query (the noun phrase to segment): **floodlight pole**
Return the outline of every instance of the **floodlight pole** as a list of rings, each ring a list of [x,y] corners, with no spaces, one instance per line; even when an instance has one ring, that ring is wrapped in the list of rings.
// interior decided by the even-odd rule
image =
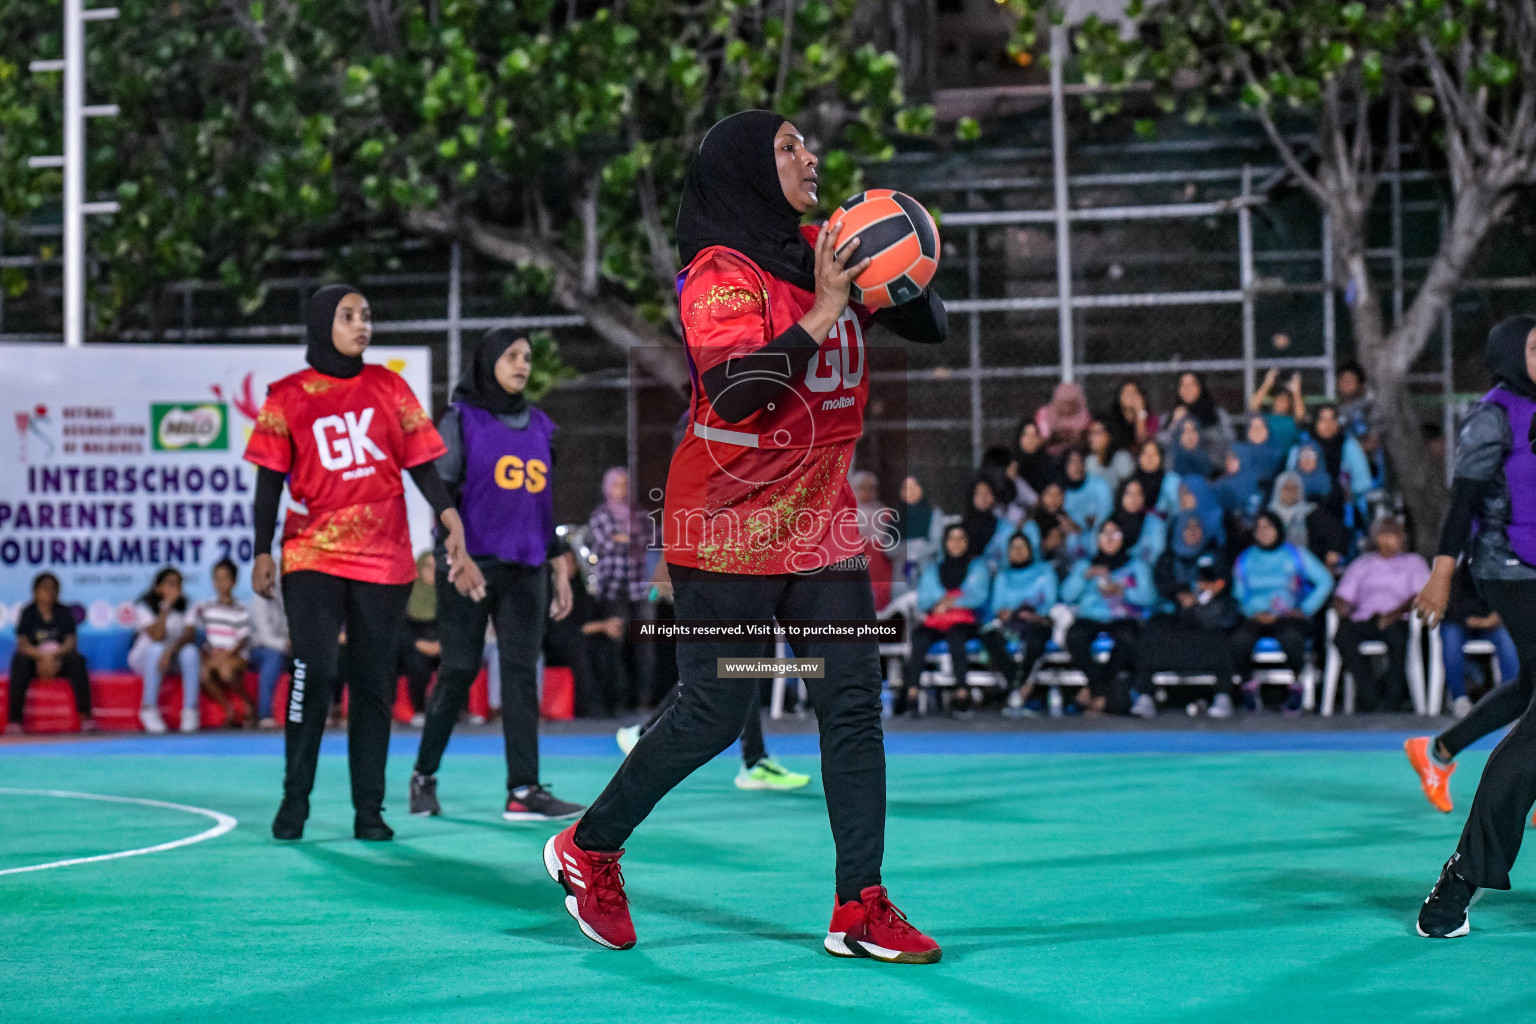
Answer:
[[[116,19],[118,8],[85,9],[83,0],[63,0],[64,22],[64,59],[32,61],[32,72],[63,71],[64,115],[62,131],[63,155],[30,158],[30,167],[62,167],[64,176],[63,223],[64,298],[63,303],[64,341],[66,348],[82,347],[85,336],[85,281],[86,259],[85,215],[96,213],[117,212],[117,202],[85,202],[85,118],[117,115],[117,105],[85,105],[85,22]]]

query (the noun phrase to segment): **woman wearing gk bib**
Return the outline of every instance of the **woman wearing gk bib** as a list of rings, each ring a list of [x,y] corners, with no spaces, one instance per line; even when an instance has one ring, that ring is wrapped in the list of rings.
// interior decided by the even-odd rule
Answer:
[[[693,384],[689,429],[670,462],[664,514],[665,553],[679,620],[874,620],[875,609],[869,573],[853,558],[864,551],[848,471],[869,391],[862,331],[876,321],[913,341],[937,344],[945,335],[942,303],[931,291],[878,315],[848,303],[850,283],[864,267],[854,245],[837,252],[837,229],[800,228],[800,217],[816,205],[816,160],[793,125],[767,111],[747,111],[722,120],[707,133],[685,182],[676,231],[684,265],[679,303]],[[545,869],[566,888],[566,907],[589,938],[611,948],[628,948],[636,942],[618,862],[629,835],[673,787],[733,742],[758,691],[757,680],[719,678],[716,658],[767,656],[772,647],[755,641],[696,641],[677,644],[682,693],[654,727],[646,732],[585,816],[545,846]],[[831,954],[931,964],[941,951],[892,905],[879,878],[884,845],[885,779],[879,696],[882,675],[876,642],[792,642],[795,656],[824,659],[824,678],[807,680],[820,728],[823,783],[837,851],[835,910],[824,945]]]
[[[317,291],[307,306],[307,368],[272,384],[245,451],[245,459],[259,466],[255,502],[256,553],[251,582],[256,593],[271,597],[277,571],[270,549],[285,479],[292,499],[304,507],[288,511],[283,534],[282,583],[293,656],[292,688],[281,715],[285,723],[286,766],[283,801],[271,827],[275,838],[294,841],[303,835],[321,740],[338,671],[338,637],[344,628],[348,639],[350,704],[348,746],[357,839],[388,840],[394,835],[381,816],[398,643],[414,569],[401,472],[408,471],[448,532],[447,547],[453,579],[469,592],[484,588],[478,570],[465,554],[462,525],[431,462],[446,451],[436,430],[403,378],[383,366],[365,365],[361,356],[371,339],[371,314],[366,299],[350,285],[332,285]]]
[[[1495,690],[1434,743],[1433,755],[1423,748],[1427,740],[1410,741],[1410,758],[1417,741],[1419,761],[1435,756],[1443,772],[1454,754],[1477,738],[1519,718],[1487,760],[1460,842],[1419,911],[1417,930],[1424,937],[1460,937],[1470,932],[1468,909],[1479,888],[1510,889],[1509,871],[1516,860],[1536,795],[1536,716],[1530,699],[1536,686],[1536,441],[1536,316],[1517,316],[1497,324],[1488,338],[1484,360],[1497,384],[1465,419],[1458,440],[1450,511],[1442,529],[1430,580],[1417,597],[1414,607],[1432,624],[1444,614],[1458,557],[1466,550],[1477,590],[1501,617],[1519,653],[1520,678]]]

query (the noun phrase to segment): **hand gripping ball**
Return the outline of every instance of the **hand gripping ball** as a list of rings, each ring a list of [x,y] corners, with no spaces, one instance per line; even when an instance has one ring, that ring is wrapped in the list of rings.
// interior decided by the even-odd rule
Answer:
[[[872,262],[852,283],[850,299],[872,309],[897,305],[915,299],[931,281],[939,264],[940,244],[936,223],[920,203],[904,193],[888,189],[870,189],[849,198],[832,214],[827,227],[844,223],[838,252],[856,237],[861,242],[851,258],[852,263],[871,257]]]

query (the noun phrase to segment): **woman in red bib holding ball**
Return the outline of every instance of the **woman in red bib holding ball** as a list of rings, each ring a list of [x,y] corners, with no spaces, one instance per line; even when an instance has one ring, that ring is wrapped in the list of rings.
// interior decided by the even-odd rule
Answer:
[[[357,839],[388,840],[394,835],[381,817],[398,637],[415,571],[401,474],[408,471],[446,530],[451,579],[467,594],[483,591],[483,578],[465,554],[462,524],[432,463],[447,450],[431,421],[404,380],[386,367],[364,364],[362,354],[371,340],[371,315],[365,296],[349,285],[331,285],[315,293],[307,307],[307,368],[271,385],[244,456],[259,467],[255,503],[256,553],[251,586],[270,598],[277,569],[270,553],[283,484],[302,509],[290,509],[284,527],[282,585],[294,659],[291,688],[284,710],[286,758],[283,801],[271,827],[275,839],[302,838],[320,743],[336,683],[340,632],[348,636],[350,700],[348,748]]]
[[[680,621],[875,621],[873,595],[848,472],[870,388],[863,332],[874,321],[915,342],[938,343],[945,335],[943,305],[936,294],[913,287],[911,301],[877,312],[849,303],[851,282],[868,266],[853,243],[838,247],[838,229],[801,228],[800,217],[817,205],[817,160],[793,125],[767,111],[748,111],[728,117],[708,131],[685,182],[676,233],[685,270],[680,282],[680,308],[693,385],[689,430],[672,458],[665,500],[664,551]],[[721,678],[716,659],[771,655],[771,642],[748,640],[678,641],[681,695],[641,738],[611,782],[580,821],[548,842],[545,869],[567,889],[566,907],[589,937],[610,948],[627,948],[636,942],[618,863],[625,840],[667,792],[734,741],[759,691],[756,678]],[[837,851],[835,911],[824,947],[835,955],[912,963],[934,963],[941,951],[892,905],[881,882],[885,815],[885,768],[879,697],[882,676],[876,641],[833,642],[790,639],[796,657],[823,659],[825,677],[806,679],[819,720],[823,783]]]

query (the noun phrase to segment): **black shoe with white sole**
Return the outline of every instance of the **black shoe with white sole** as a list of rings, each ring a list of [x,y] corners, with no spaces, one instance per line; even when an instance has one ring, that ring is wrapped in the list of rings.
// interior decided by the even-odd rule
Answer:
[[[517,788],[510,794],[502,816],[506,821],[529,822],[567,820],[577,817],[586,809],[581,805],[559,800],[538,784]]]
[[[1421,908],[1416,927],[1419,936],[1433,938],[1449,938],[1466,936],[1470,931],[1468,908],[1481,895],[1481,890],[1468,882],[1452,868],[1460,854],[1447,861],[1434,887]]]
[[[409,813],[414,816],[437,816],[441,814],[441,809],[436,796],[436,776],[413,773],[410,783],[409,798]]]

